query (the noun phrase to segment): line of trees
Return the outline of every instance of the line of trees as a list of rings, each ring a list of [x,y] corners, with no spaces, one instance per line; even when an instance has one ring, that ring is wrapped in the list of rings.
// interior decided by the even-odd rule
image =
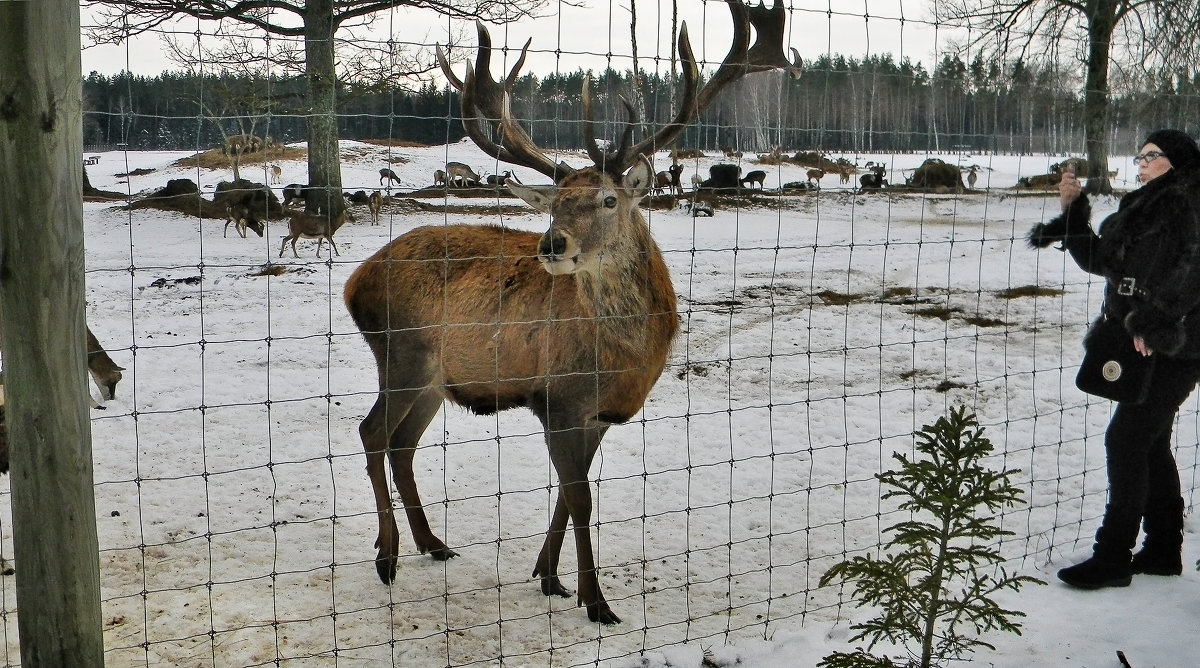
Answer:
[[[940,152],[958,150],[1009,152],[1081,152],[1084,143],[1083,104],[1077,73],[1021,62],[999,63],[945,56],[930,73],[920,64],[886,54],[859,59],[827,54],[807,64],[799,81],[774,73],[749,76],[729,89],[678,142],[683,147],[716,150],[728,148],[750,152],[781,150]],[[202,149],[220,146],[224,135],[251,132],[289,143],[306,138],[305,80],[301,77],[166,73],[153,77],[91,74],[84,80],[84,142],[89,147],[124,145],[138,149]],[[338,92],[338,136],[344,139],[388,139],[429,144],[452,143],[462,138],[457,91],[428,84],[414,91],[389,85],[343,85]],[[1168,126],[1194,131],[1200,120],[1200,74],[1160,73],[1112,94],[1110,113],[1110,152],[1130,150],[1151,129]],[[582,147],[581,89],[585,71],[522,76],[514,86],[513,111],[540,146],[573,150]],[[603,136],[613,137],[623,118],[617,95],[630,95],[631,73],[609,70],[593,76]],[[649,125],[666,123],[671,118],[674,81],[668,73],[641,73],[638,79]]]

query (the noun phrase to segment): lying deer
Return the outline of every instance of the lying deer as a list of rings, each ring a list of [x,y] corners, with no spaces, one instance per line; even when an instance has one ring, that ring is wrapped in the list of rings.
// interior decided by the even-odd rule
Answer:
[[[367,205],[370,213],[372,225],[380,225],[380,220],[381,210],[383,202],[382,194],[377,190],[372,192],[368,199]],[[332,246],[332,238],[330,241]]]
[[[496,188],[506,185],[507,180],[512,179],[519,183],[511,170],[507,170],[499,174],[490,174],[485,177],[485,182],[489,187]]]
[[[582,126],[592,167],[577,170],[547,158],[513,118],[506,99],[525,57],[525,50],[502,85],[490,76],[491,39],[481,23],[475,72],[464,81],[455,76],[440,48],[436,51],[444,73],[461,94],[465,133],[492,158],[534,169],[556,181],[553,191],[507,183],[512,192],[551,217],[552,225],[543,235],[487,225],[441,225],[418,228],[394,239],[366,261],[349,277],[343,293],[347,307],[377,361],[379,397],[359,428],[378,514],[376,569],[381,580],[388,585],[396,578],[399,538],[387,480],[388,461],[417,549],[443,561],[456,554],[431,531],[414,477],[413,462],[419,440],[445,399],[483,415],[525,405],[540,419],[558,482],[558,496],[545,540],[533,569],[545,595],[571,596],[558,577],[559,558],[569,519],[576,545],[579,585],[577,599],[593,622],[619,623],[600,590],[589,527],[592,504],[587,471],[607,429],[634,418],[663,369],[679,323],[669,271],[637,205],[654,181],[647,156],[676,139],[722,88],[748,72],[774,69],[767,46],[749,51],[752,21],[759,35],[783,35],[783,7],[778,2],[772,14],[731,1],[735,43],[724,63],[698,91],[698,70],[684,26],[679,35],[684,91],[676,119],[636,145],[630,145],[637,120],[634,106],[624,103],[631,120],[619,146],[600,148],[591,119]],[[584,119],[594,118],[589,76],[583,86]],[[779,27],[763,26],[763,20],[779,20]]]
[[[296,248],[296,241],[301,238],[318,239],[317,254],[319,259],[322,241],[327,240],[336,255],[340,255],[332,238],[333,234],[348,221],[356,220],[348,209],[344,209],[341,214],[331,220],[327,215],[304,212],[293,214],[289,220],[289,234],[283,237],[279,257],[282,257],[289,241],[295,257],[299,258]]]

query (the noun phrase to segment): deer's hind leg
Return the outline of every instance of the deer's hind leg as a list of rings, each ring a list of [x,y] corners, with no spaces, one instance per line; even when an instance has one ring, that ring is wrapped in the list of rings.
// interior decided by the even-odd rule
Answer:
[[[393,431],[387,454],[391,465],[393,478],[404,505],[414,542],[421,553],[428,553],[436,559],[445,560],[458,555],[450,549],[431,531],[416,483],[413,468],[416,450],[419,440],[442,405],[442,395],[426,389],[412,404],[406,416]]]
[[[377,400],[359,428],[367,462],[367,469],[377,509],[378,523],[376,569],[383,584],[391,584],[395,579],[399,549],[399,537],[385,467],[385,458],[395,459],[394,448],[402,452],[412,424],[421,420],[422,430],[432,417],[427,408],[426,392],[419,390],[403,390],[389,391],[385,389],[378,394]],[[393,467],[393,474],[407,506],[409,501],[404,492],[405,488],[416,491],[411,474],[411,453],[420,435],[419,431],[411,440],[407,483],[395,473],[401,469]],[[433,401],[435,413],[438,399],[434,394]],[[380,385],[385,388],[396,385],[385,382]],[[412,511],[408,511],[412,525]],[[400,428],[407,423],[408,429]],[[427,522],[424,529],[428,533]]]

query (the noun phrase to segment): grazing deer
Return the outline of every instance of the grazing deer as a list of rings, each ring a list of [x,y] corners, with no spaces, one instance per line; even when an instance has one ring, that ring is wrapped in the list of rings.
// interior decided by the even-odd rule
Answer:
[[[85,349],[89,374],[104,401],[115,400],[115,389],[117,385],[123,378],[124,367],[117,366],[85,323]],[[3,406],[3,387],[2,372],[0,372],[0,406]],[[103,406],[93,401],[93,407],[102,408]],[[0,330],[3,326],[3,319],[0,315]]]
[[[281,175],[282,171],[279,165],[271,164],[266,167],[269,174],[270,182],[273,185],[281,183]]]
[[[974,189],[978,176],[975,166],[972,166],[969,171],[967,178],[969,188]]]
[[[247,238],[246,229],[248,227],[257,233],[260,237],[264,236],[265,227],[253,214],[253,209],[250,203],[243,201],[235,203],[226,202],[227,219],[223,231],[223,237],[227,237],[227,231],[230,224],[234,224],[235,230],[243,239]]]
[[[698,70],[684,26],[679,34],[684,87],[680,109],[673,122],[633,146],[636,109],[623,99],[630,121],[619,145],[602,148],[596,140],[590,77],[585,77],[583,91],[584,137],[593,166],[578,170],[547,158],[512,117],[507,100],[529,46],[528,42],[503,85],[490,77],[491,39],[481,23],[475,71],[463,81],[454,75],[440,46],[436,52],[446,77],[460,92],[465,133],[492,158],[533,169],[555,180],[553,192],[509,183],[512,192],[552,217],[552,227],[542,235],[493,226],[445,225],[418,228],[395,239],[362,264],[347,281],[344,293],[347,308],[377,360],[379,396],[359,428],[379,519],[376,566],[382,582],[394,582],[400,545],[384,462],[389,459],[417,549],[445,561],[456,554],[431,531],[412,471],[417,442],[446,399],[482,415],[525,405],[540,419],[560,488],[551,521],[533,571],[546,595],[571,596],[558,577],[558,562],[569,519],[572,524],[578,562],[579,600],[593,622],[619,623],[600,590],[590,535],[591,497],[587,475],[606,429],[637,414],[662,370],[679,323],[668,269],[637,205],[654,179],[647,156],[676,139],[722,88],[746,73],[786,66],[780,40],[778,65],[768,44],[750,49],[751,22],[760,36],[783,36],[781,0],[773,11],[728,2],[734,20],[734,45],[725,62],[698,91]]]
[[[400,185],[401,180],[397,174],[390,168],[384,168],[379,170],[380,178],[380,185],[383,185],[386,180],[389,187],[394,183]]]
[[[806,171],[807,180],[819,186],[820,179],[824,177],[826,173],[822,168],[818,168],[816,169],[811,169]]]
[[[296,241],[301,238],[318,239],[317,254],[319,259],[322,242],[327,239],[335,255],[340,255],[332,238],[333,234],[348,221],[356,220],[349,210],[345,209],[340,215],[331,220],[327,215],[304,212],[293,214],[289,220],[289,234],[283,237],[279,257],[282,257],[289,240],[295,257],[299,258],[296,248]]]
[[[107,401],[115,399],[115,389],[118,383],[122,380],[124,368],[116,365],[88,327],[86,330],[86,342],[87,364],[89,373],[103,400]]]
[[[478,185],[481,181],[481,177],[469,166],[464,163],[458,162],[448,162],[445,169],[448,183],[461,187],[466,187],[474,185]]]
[[[740,184],[743,186],[748,186],[752,184],[757,183],[759,189],[762,190],[766,175],[766,172],[762,170],[755,170],[748,172],[744,178],[740,179]]]
[[[367,205],[370,213],[372,225],[380,225],[380,220],[381,210],[383,202],[382,194],[376,189],[369,197]]]

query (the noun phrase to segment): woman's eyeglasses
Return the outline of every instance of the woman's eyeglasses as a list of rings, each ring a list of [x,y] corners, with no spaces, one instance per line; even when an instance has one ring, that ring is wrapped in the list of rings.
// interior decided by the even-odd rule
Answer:
[[[1147,165],[1165,155],[1161,152],[1155,151],[1150,151],[1145,153],[1134,156],[1133,159],[1134,164],[1142,164]]]

